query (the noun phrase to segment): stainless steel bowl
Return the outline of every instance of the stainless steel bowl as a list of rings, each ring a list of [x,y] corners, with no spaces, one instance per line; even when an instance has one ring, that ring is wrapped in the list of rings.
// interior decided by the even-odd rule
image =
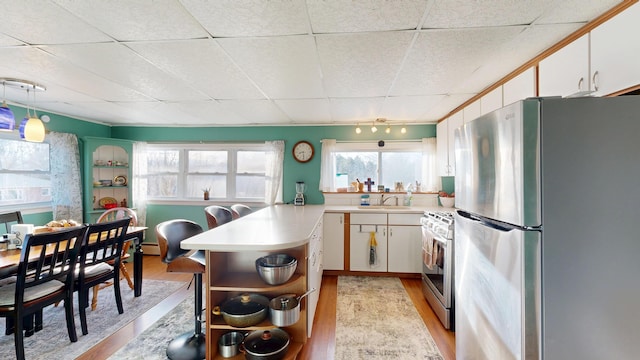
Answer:
[[[262,280],[271,285],[277,285],[285,283],[293,276],[297,267],[297,260],[295,257],[285,254],[273,254],[258,258],[255,262],[256,269]]]

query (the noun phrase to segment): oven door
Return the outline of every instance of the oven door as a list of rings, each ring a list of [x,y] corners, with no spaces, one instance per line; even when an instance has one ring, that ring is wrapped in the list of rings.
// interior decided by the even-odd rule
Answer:
[[[423,226],[423,272],[422,277],[425,284],[445,308],[450,308],[452,301],[452,284],[453,275],[452,270],[453,252],[452,241],[443,238],[435,234],[429,229]]]

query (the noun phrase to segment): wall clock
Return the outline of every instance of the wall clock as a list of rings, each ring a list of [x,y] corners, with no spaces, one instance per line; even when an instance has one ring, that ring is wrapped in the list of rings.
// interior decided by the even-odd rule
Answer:
[[[294,159],[301,163],[305,163],[309,161],[313,158],[314,153],[314,149],[312,145],[307,141],[298,141],[293,147],[292,151]]]

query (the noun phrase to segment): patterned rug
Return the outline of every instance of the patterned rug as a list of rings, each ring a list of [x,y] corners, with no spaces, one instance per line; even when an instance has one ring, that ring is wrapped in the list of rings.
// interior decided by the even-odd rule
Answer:
[[[118,314],[113,293],[113,288],[109,287],[99,291],[98,304],[96,311],[87,311],[88,335],[82,335],[77,304],[77,294],[75,297],[75,321],[78,337],[78,342],[70,343],[66,327],[64,307],[62,303],[57,307],[51,306],[46,308],[43,315],[44,329],[25,339],[25,354],[27,359],[34,360],[53,360],[74,359],[96,344],[151,308],[185,284],[183,282],[169,281],[144,280],[141,297],[135,297],[124,280],[121,283],[124,313]],[[14,335],[2,335],[0,339],[0,359],[15,359]],[[2,332],[4,334],[4,321],[0,321]]]
[[[336,341],[335,360],[349,360],[364,359],[368,360],[385,359],[405,359],[444,360],[429,332],[405,290],[400,279],[391,277],[375,277],[342,276],[338,278],[337,294],[336,329]]]

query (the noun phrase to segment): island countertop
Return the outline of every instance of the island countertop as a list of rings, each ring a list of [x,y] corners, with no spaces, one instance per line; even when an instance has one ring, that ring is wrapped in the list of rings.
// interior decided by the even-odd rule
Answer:
[[[324,205],[307,205],[303,206],[283,205],[274,205],[254,212],[250,214],[182,241],[180,246],[184,249],[195,250],[206,250],[224,252],[257,251],[267,251],[284,249],[299,246],[308,243],[315,227],[322,218],[324,211]]]

